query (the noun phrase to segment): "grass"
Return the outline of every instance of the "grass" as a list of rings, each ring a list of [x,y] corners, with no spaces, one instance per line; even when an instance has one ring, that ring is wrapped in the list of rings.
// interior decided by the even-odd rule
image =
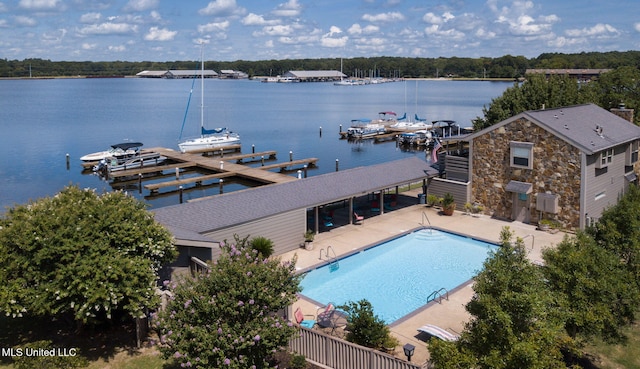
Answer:
[[[608,344],[599,340],[588,345],[584,350],[591,354],[594,367],[600,369],[640,369],[640,321],[624,329],[624,333],[627,335],[628,339],[624,344]]]

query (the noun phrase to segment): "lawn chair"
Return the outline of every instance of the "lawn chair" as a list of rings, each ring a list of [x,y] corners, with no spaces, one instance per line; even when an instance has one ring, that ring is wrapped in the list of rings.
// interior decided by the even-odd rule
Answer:
[[[299,306],[294,313],[294,316],[297,324],[302,327],[310,329],[313,329],[316,323],[316,319],[305,319],[305,317],[314,317],[311,315],[307,315],[303,314],[301,309]]]
[[[358,215],[359,214],[354,211],[354,219],[356,224],[360,223],[361,224],[362,224],[364,220],[364,216]]]

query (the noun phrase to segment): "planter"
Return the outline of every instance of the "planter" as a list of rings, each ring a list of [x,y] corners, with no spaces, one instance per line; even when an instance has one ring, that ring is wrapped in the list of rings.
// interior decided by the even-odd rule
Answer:
[[[310,251],[314,249],[314,245],[312,241],[305,241],[305,249]]]
[[[455,204],[451,206],[449,206],[443,207],[442,212],[443,210],[443,214],[449,216],[453,215],[454,212],[456,207]]]

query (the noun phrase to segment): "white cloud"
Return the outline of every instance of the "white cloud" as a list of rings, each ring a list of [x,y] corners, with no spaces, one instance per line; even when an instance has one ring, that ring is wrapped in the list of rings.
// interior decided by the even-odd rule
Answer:
[[[107,22],[101,24],[91,25],[80,29],[79,32],[82,35],[96,35],[119,34],[126,34],[133,33],[137,32],[137,26],[125,23],[119,23]]]
[[[34,19],[30,17],[24,16],[15,16],[14,19],[16,25],[23,27],[33,27],[37,25],[37,21]]]
[[[118,46],[108,46],[108,50],[110,51],[119,52],[123,52],[127,50],[125,46],[124,45],[120,45]]]
[[[21,8],[33,10],[53,10],[58,6],[59,0],[20,0],[19,5]]]
[[[95,43],[83,43],[81,46],[82,49],[85,50],[92,50],[96,49],[98,45]]]
[[[377,22],[390,22],[401,21],[405,19],[403,15],[399,12],[389,12],[383,13],[373,15],[371,14],[364,14],[362,17],[363,20],[374,23]]]
[[[425,34],[429,36],[434,36],[448,38],[456,40],[464,39],[465,34],[455,29],[442,29],[437,23],[432,25],[425,28]]]
[[[368,25],[363,28],[358,24],[356,23],[351,26],[347,31],[348,33],[353,35],[368,34],[379,32],[380,28],[379,26],[372,25]]]
[[[617,29],[610,25],[606,24],[599,23],[594,26],[589,28],[577,29],[572,29],[566,30],[566,35],[573,37],[611,37],[619,35],[620,33]]]
[[[86,13],[82,15],[81,14],[80,21],[81,23],[90,24],[99,22],[102,16],[101,13],[93,12],[89,13]]]
[[[236,15],[236,16],[245,14],[247,10],[237,5],[235,0],[216,0],[210,2],[205,8],[198,10],[199,14],[204,15],[209,15],[219,17],[229,16]]]
[[[299,4],[297,0],[290,0],[285,3],[279,4],[277,8],[271,12],[277,16],[289,17],[293,17],[297,16],[301,14],[302,8],[300,4]]]
[[[287,36],[293,33],[293,27],[289,25],[277,25],[275,26],[268,26],[263,28],[264,33],[271,36]]]
[[[178,31],[171,31],[165,28],[161,29],[157,27],[151,27],[148,32],[144,37],[145,40],[150,41],[170,41],[174,39]]]
[[[159,0],[129,0],[129,2],[125,5],[124,10],[127,11],[143,11],[156,8],[159,4]]]
[[[201,33],[222,32],[226,31],[231,23],[228,21],[224,21],[222,22],[214,22],[203,25],[199,25],[198,28],[198,32]]]
[[[280,21],[278,20],[265,20],[263,16],[252,13],[250,13],[241,20],[241,23],[245,25],[252,26],[257,26],[276,25],[280,23]]]
[[[634,24],[634,29],[639,32],[640,32],[640,22],[638,22]]]
[[[59,29],[55,31],[46,32],[42,34],[41,38],[44,43],[49,45],[54,44],[59,44],[63,39],[67,33],[67,29]]]
[[[338,47],[344,47],[346,44],[349,38],[348,36],[338,37],[340,38],[328,37],[324,37],[324,35],[321,39],[321,45],[325,47],[335,48]]]

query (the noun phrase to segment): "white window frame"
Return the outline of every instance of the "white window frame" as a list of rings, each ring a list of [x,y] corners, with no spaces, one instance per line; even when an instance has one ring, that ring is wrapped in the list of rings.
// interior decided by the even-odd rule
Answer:
[[[640,141],[635,141],[631,142],[628,147],[626,154],[626,161],[625,165],[628,166],[632,166],[637,162],[639,158],[640,148]]]
[[[615,149],[611,148],[609,149],[603,150],[600,154],[598,158],[598,163],[597,167],[600,168],[605,168],[610,164],[612,163],[614,154],[614,150]]]
[[[510,166],[516,168],[533,169],[533,143],[512,141],[510,144]],[[515,159],[527,159],[527,165],[515,163]],[[527,155],[521,155],[526,151]]]

